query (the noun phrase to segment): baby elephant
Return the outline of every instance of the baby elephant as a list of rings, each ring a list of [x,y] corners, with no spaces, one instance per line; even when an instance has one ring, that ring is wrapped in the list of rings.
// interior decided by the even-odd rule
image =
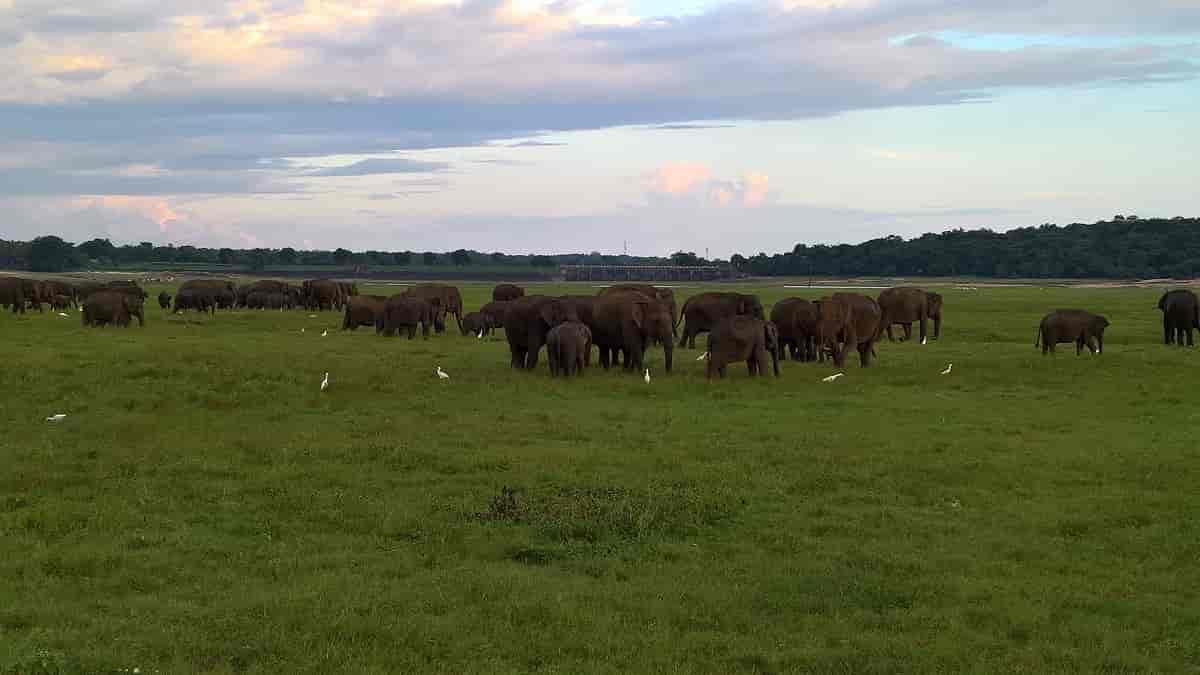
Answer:
[[[583,370],[590,365],[590,354],[592,346],[592,333],[586,325],[577,321],[567,321],[556,326],[547,333],[546,340],[548,357],[551,374],[555,376],[561,374],[565,377],[582,374]]]
[[[65,310],[71,308],[71,298],[65,295],[59,294],[51,296],[50,303],[53,310]]]
[[[170,309],[172,300],[171,295],[165,291],[161,291],[158,297],[158,302],[161,308],[165,310]]]
[[[462,336],[480,337],[492,334],[495,325],[490,316],[479,312],[471,312],[464,316],[462,322]]]
[[[733,361],[746,361],[750,376],[765,374],[765,363],[769,355],[773,365],[774,374],[777,378],[780,372],[778,361],[780,347],[778,330],[774,323],[746,315],[740,315],[724,319],[713,328],[708,337],[707,368],[707,376],[710,380],[715,373],[724,378],[726,371],[726,366]]]
[[[1039,326],[1035,347],[1040,346],[1043,354],[1055,352],[1055,344],[1075,342],[1077,357],[1085,345],[1091,353],[1103,353],[1103,332],[1110,324],[1106,318],[1083,310],[1073,309],[1060,309],[1045,315]]]

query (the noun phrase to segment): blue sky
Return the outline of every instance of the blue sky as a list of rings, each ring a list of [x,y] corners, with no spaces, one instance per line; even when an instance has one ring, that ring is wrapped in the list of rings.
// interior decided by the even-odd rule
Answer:
[[[1071,0],[838,0],[571,2],[524,0],[370,0],[317,3],[297,0],[59,2],[0,0],[0,206],[6,213],[5,239],[58,233],[77,242],[93,237],[175,244],[446,250],[462,247],[513,252],[601,251],[664,255],[680,248],[726,255],[967,227],[1007,228],[1051,222],[1089,222],[1120,213],[1169,216],[1200,214],[1200,139],[1194,120],[1200,99],[1200,0],[1151,0],[1139,3]]]

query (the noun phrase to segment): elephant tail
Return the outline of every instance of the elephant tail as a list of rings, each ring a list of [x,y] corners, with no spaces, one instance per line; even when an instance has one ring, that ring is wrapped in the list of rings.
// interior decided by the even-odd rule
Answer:
[[[1039,325],[1035,338],[1035,348],[1039,347],[1043,336],[1043,327]]]

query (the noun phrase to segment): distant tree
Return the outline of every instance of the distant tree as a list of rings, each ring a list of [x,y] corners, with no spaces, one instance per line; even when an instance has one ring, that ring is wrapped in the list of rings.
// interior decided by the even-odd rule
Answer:
[[[733,254],[730,259],[732,266],[736,269],[740,269],[745,267],[748,261],[745,257],[739,254]]]
[[[280,262],[285,265],[293,265],[296,263],[298,255],[297,251],[294,248],[286,247],[279,250],[277,255]]]
[[[701,265],[701,259],[693,252],[677,251],[671,255],[671,260],[674,265],[682,267],[695,267]]]
[[[404,265],[410,265],[412,258],[412,252],[396,252],[392,254],[392,257],[394,264],[403,266]]]
[[[236,258],[236,254],[234,250],[229,248],[220,248],[218,252],[218,263],[225,265],[231,265],[235,263]]]
[[[428,251],[423,253],[423,261],[424,265],[429,266],[433,266],[437,264],[437,254]]]
[[[352,258],[353,254],[352,252],[344,248],[338,247],[333,253],[333,258],[336,265],[343,266],[349,264]]]
[[[459,249],[452,252],[450,255],[451,260],[454,265],[459,266],[470,265],[472,262],[469,252],[464,249]]]
[[[535,267],[554,267],[556,264],[553,258],[546,255],[534,255],[530,257],[530,264]]]
[[[491,261],[495,264],[505,264],[507,256],[503,253],[499,252],[492,252],[490,258],[491,256]]]
[[[116,259],[117,249],[108,238],[103,239],[97,238],[80,244],[77,248],[90,259],[99,260],[106,260],[110,261]]]
[[[56,236],[51,235],[35,238],[31,243],[29,253],[29,266],[32,271],[41,272],[61,272],[73,267],[75,262],[73,245]]]
[[[249,260],[249,264],[252,270],[260,271],[266,268],[270,261],[270,250],[263,248],[255,248],[250,253]]]

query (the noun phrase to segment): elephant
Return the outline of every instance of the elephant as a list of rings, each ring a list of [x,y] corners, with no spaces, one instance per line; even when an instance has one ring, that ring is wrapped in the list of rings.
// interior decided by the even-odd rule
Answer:
[[[1200,329],[1200,300],[1195,293],[1189,290],[1180,289],[1166,292],[1160,299],[1157,306],[1163,313],[1163,322],[1164,340],[1167,345],[1176,344],[1183,347],[1185,336],[1187,346],[1193,346],[1193,329]]]
[[[347,298],[344,308],[345,313],[342,330],[355,330],[361,326],[376,326],[385,309],[388,297],[379,295],[357,295]]]
[[[679,315],[674,293],[671,288],[653,286],[648,284],[626,283],[621,283],[612,285],[600,290],[598,295],[632,292],[641,293],[668,305],[672,321],[672,336],[677,335],[676,330]]]
[[[779,330],[773,322],[745,315],[737,315],[721,320],[708,334],[706,377],[711,380],[714,374],[725,378],[727,364],[737,361],[746,361],[750,376],[765,375],[765,367],[768,356],[772,362],[774,375],[780,376],[779,357],[781,351]]]
[[[493,290],[492,297],[495,302],[511,301],[516,299],[525,295],[525,288],[511,284],[498,284]]]
[[[98,291],[88,296],[83,305],[82,322],[83,326],[101,326],[109,324],[125,327],[130,325],[132,317],[137,316],[139,323],[139,327],[144,327],[143,301],[133,294],[114,291]]]
[[[216,303],[211,289],[203,288],[190,288],[180,290],[175,294],[173,314],[177,314],[184,310],[195,310],[202,313],[209,312],[215,315]]]
[[[343,296],[342,289],[337,282],[327,279],[318,279],[316,280],[305,280],[302,287],[306,308],[310,310],[333,310],[343,305]],[[276,289],[279,292],[287,293],[286,283],[283,288]]]
[[[729,292],[721,293],[711,292],[691,296],[684,304],[679,319],[683,321],[683,329],[678,346],[695,348],[695,337],[698,333],[709,331],[723,319],[738,315],[746,315],[765,320],[762,304],[756,296]]]
[[[383,312],[376,319],[376,332],[386,337],[392,337],[399,331],[406,331],[409,339],[414,339],[418,325],[420,325],[423,338],[428,338],[438,312],[438,299],[427,300],[410,296],[406,294],[396,294],[385,300]]]
[[[597,296],[585,295],[564,295],[557,298],[569,304],[578,318],[578,320],[592,328],[593,326],[593,316],[595,304],[599,298]]]
[[[911,339],[913,322],[919,322],[919,336],[923,345],[927,340],[927,320],[933,319],[933,339],[939,339],[942,319],[942,297],[939,293],[928,292],[919,288],[902,286],[887,289],[879,294],[877,302],[882,313],[881,328],[886,329],[889,341],[894,341],[892,326],[898,324],[904,327],[904,340]]]
[[[343,305],[349,298],[359,296],[359,291],[356,283],[352,282],[337,282],[341,293]]]
[[[77,286],[77,297],[84,301],[94,293],[103,291],[120,293],[128,295],[134,298],[140,303],[144,303],[149,294],[135,282],[127,280],[114,280],[109,282],[99,283],[85,283]]]
[[[851,293],[836,293],[832,296],[820,299],[819,316],[816,326],[816,340],[818,349],[832,354],[834,364],[838,367],[844,366],[846,356],[850,349],[857,349],[860,356],[860,367],[869,367],[871,357],[874,353],[874,344],[880,336],[881,311],[875,299],[862,295]]]
[[[165,290],[160,292],[158,296],[158,301],[160,308],[166,310],[171,308],[172,296]]]
[[[512,301],[493,301],[482,306],[479,312],[489,317],[494,327],[503,328],[505,314]]]
[[[789,354],[794,361],[811,362],[817,359],[816,338],[816,324],[819,317],[819,310],[817,304],[801,298],[788,298],[775,303],[772,307],[770,321],[776,325],[779,335],[780,351],[779,358],[784,361]]]
[[[465,315],[463,319],[463,326],[462,335],[466,336],[469,335],[473,337],[479,336],[490,335],[495,327],[495,324],[490,316],[481,312],[472,312]]]
[[[463,300],[458,287],[439,284],[419,284],[406,291],[406,294],[412,297],[428,300],[438,299],[439,314],[435,317],[435,329],[438,334],[445,331],[444,316],[449,313],[455,317],[458,328],[462,331]]]
[[[565,377],[583,374],[584,369],[590,365],[590,354],[592,346],[592,334],[588,326],[578,321],[567,321],[554,326],[547,334],[547,353],[550,371],[553,377],[561,374]]]
[[[56,294],[50,297],[50,303],[53,310],[63,310],[70,309],[72,305],[72,298],[69,296],[60,294]]]
[[[1087,347],[1090,353],[1097,354],[1103,352],[1103,332],[1111,324],[1104,316],[1077,309],[1059,309],[1044,316],[1039,326],[1035,347],[1041,347],[1043,355],[1055,352],[1055,344],[1075,342],[1077,356],[1081,354],[1083,347]]]
[[[36,282],[24,278],[0,276],[0,305],[11,305],[12,313],[25,314],[27,302],[36,302],[40,309],[40,293]]]
[[[53,299],[55,295],[61,295],[66,297],[71,301],[67,308],[71,306],[78,306],[76,288],[71,284],[66,282],[53,280],[41,281],[41,295],[49,301]]]
[[[570,320],[578,320],[573,305],[558,298],[538,295],[527,295],[512,301],[505,314],[504,326],[511,357],[510,365],[514,368],[532,370],[537,366],[539,352],[546,341],[546,336],[550,329],[562,322]]]
[[[607,370],[616,360],[618,354],[624,354],[624,370],[640,372],[644,365],[644,354],[653,343],[659,342],[663,345],[665,361],[665,372],[672,371],[674,345],[669,307],[666,303],[635,292],[597,296],[592,307],[591,329],[593,342],[599,349],[600,365]]]

